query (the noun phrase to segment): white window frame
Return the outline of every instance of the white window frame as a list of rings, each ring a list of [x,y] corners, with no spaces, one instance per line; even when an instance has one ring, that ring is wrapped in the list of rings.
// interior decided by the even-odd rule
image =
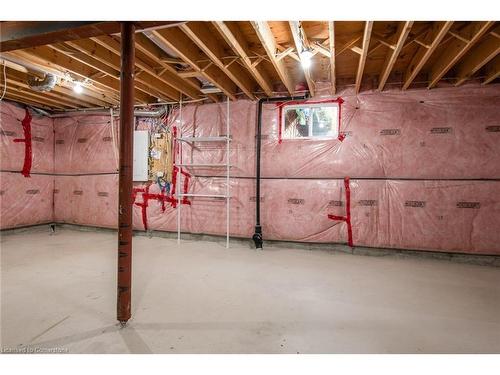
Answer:
[[[308,104],[306,103],[302,104],[284,105],[283,108],[280,121],[281,121],[282,136],[282,140],[304,140],[337,139],[339,135],[339,122],[340,120],[338,115],[339,113],[340,107],[339,103],[335,102],[326,102],[324,103],[320,103]],[[317,136],[311,135],[313,126],[312,121],[308,124],[308,137],[299,137],[289,138],[284,136],[285,130],[285,121],[286,111],[303,108],[317,108],[319,107],[337,107],[337,113],[335,117],[335,133],[332,135],[321,135]]]

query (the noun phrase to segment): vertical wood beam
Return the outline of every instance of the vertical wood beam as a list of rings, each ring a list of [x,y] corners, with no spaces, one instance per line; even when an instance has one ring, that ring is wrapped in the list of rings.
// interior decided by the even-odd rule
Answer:
[[[358,94],[360,90],[361,86],[363,73],[366,60],[368,54],[368,50],[370,41],[370,38],[373,26],[373,21],[365,21],[365,27],[363,36],[362,49],[362,53],[360,57],[357,72],[355,86],[355,93]]]
[[[135,25],[131,22],[123,22],[121,26],[121,63],[120,86],[120,147],[119,170],[119,196],[118,219],[118,268],[117,291],[117,319],[123,327],[131,317],[131,282],[132,260],[132,210],[133,206],[132,197],[133,175],[133,146],[134,124],[134,70],[135,64],[134,35]]]
[[[404,22],[400,22],[398,31],[397,35],[399,35],[394,50],[390,49],[387,54],[387,55],[382,71],[379,82],[378,90],[381,91],[383,90],[388,78],[403,47],[413,25],[414,21],[408,21]]]

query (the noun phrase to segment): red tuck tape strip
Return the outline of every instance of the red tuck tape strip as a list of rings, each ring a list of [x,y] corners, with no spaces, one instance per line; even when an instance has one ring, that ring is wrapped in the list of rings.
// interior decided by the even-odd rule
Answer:
[[[173,158],[173,165],[172,188],[169,196],[165,195],[162,189],[159,194],[153,194],[149,192],[151,182],[146,185],[145,187],[133,189],[132,200],[134,205],[141,207],[142,222],[145,230],[148,231],[147,214],[147,208],[149,205],[149,200],[157,200],[161,205],[162,213],[166,210],[165,202],[170,203],[173,208],[177,208],[177,199],[174,198],[176,191],[177,174],[180,173],[185,176],[183,187],[183,193],[187,195],[191,175],[175,165],[176,155],[179,151],[176,138],[177,136],[177,129],[174,125],[173,130],[174,145]],[[183,197],[181,204],[191,205],[191,202],[185,197]],[[136,202],[137,194],[141,192],[142,202]]]
[[[24,139],[15,139],[12,141],[18,143],[22,142],[25,143],[25,154],[23,168],[21,172],[24,177],[30,177],[30,173],[32,165],[32,148],[31,127],[31,123],[32,117],[30,114],[28,109],[26,107],[26,113],[25,117],[22,121],[22,125],[24,134]]]
[[[352,232],[351,218],[350,207],[350,182],[349,177],[345,177],[344,179],[344,183],[346,194],[346,216],[340,216],[328,214],[328,218],[332,220],[341,221],[345,221],[347,225],[348,235],[348,244],[350,247],[354,247],[353,243]]]
[[[159,194],[155,194],[149,193],[149,189],[151,185],[151,182],[142,188],[134,188],[132,197],[135,205],[141,207],[141,212],[143,225],[145,230],[148,231],[147,214],[147,208],[149,205],[149,200],[157,200],[161,205],[162,212],[165,212],[166,209],[165,202],[171,203],[173,207],[177,200],[171,196],[165,195],[163,189]],[[141,193],[142,198],[142,202],[136,202],[137,194]]]
[[[342,142],[345,138],[345,134],[342,134],[340,130],[341,126],[341,108],[344,101],[340,96],[335,99],[315,100],[297,101],[277,102],[276,105],[278,108],[278,143],[281,144],[282,142],[282,113],[283,107],[291,105],[304,104],[311,104],[332,103],[338,103],[338,135],[337,139]]]

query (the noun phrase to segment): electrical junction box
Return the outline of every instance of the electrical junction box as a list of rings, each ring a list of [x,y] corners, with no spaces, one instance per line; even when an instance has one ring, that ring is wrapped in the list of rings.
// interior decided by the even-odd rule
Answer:
[[[149,143],[149,130],[135,130],[134,133],[133,161],[133,181],[148,181],[149,170],[148,165]]]
[[[172,157],[171,146],[172,142],[171,133],[165,132],[163,133],[152,133],[151,140],[149,158],[149,180],[155,182],[159,180],[170,183],[172,182]]]

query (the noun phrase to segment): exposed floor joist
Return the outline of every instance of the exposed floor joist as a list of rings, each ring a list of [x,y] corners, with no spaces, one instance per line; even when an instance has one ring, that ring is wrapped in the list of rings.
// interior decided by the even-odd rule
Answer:
[[[362,86],[381,89],[403,78],[402,88],[406,89],[414,85],[432,87],[444,80],[451,81],[457,86],[468,80],[481,80],[484,84],[499,81],[493,61],[500,52],[500,35],[498,22],[486,21],[460,21],[450,22],[428,21],[373,21],[370,38],[366,38],[366,22],[328,21],[228,21],[197,22],[166,23],[162,26],[138,32],[135,39],[136,61],[135,102],[143,105],[165,101],[191,100],[216,102],[222,99],[222,94],[234,99],[245,96],[254,100],[258,97],[268,97],[285,92],[295,94],[296,83],[307,84],[312,95],[316,94],[315,82],[330,82],[330,95],[352,84],[358,93]],[[43,78],[47,71],[61,78],[50,93],[33,92],[30,101],[42,100],[44,94],[52,102],[38,103],[46,107],[56,102],[63,108],[73,105],[83,108],[117,106],[119,97],[120,37],[112,31],[103,34],[101,30],[89,37],[59,36],[51,39],[51,43],[0,54],[0,66],[7,64],[7,84],[17,85],[15,89],[33,91],[26,86],[29,77]],[[31,22],[22,22],[16,26],[21,28],[20,41],[29,39],[46,27],[49,33],[61,28],[57,23],[34,23],[35,28],[21,30]],[[314,57],[311,69],[303,71],[300,50],[303,42],[311,50]],[[83,84],[84,92],[78,94],[73,91],[75,83]],[[14,33],[0,38],[14,40]],[[292,25],[300,25],[300,41],[296,28]],[[19,95],[19,91],[11,90],[11,95]],[[16,65],[15,59],[25,65]]]
[[[200,58],[199,48],[194,44],[184,32],[177,28],[171,28],[154,31],[153,30],[152,35],[171,49],[203,77],[214,84],[217,87],[227,96],[234,100],[235,100],[237,91],[236,86],[220,69],[211,63],[203,65],[197,62]]]
[[[156,68],[153,64],[158,62],[153,59],[151,63],[145,59],[151,60],[148,55],[143,53],[139,48],[136,52],[136,66],[140,69],[148,73],[155,78],[179,92],[192,99],[199,99],[201,96],[201,92],[199,91],[199,87],[194,87],[190,85],[182,78],[177,75],[175,70],[167,65],[167,67],[161,66]],[[118,56],[120,56],[120,41],[107,36],[103,36],[96,38],[92,38],[93,40],[112,51]],[[177,92],[176,97],[180,96]]]
[[[252,26],[264,48],[281,81],[286,88],[289,94],[293,94],[295,90],[290,74],[283,61],[277,59],[276,54],[277,48],[275,39],[271,30],[267,22],[265,21],[251,21]]]
[[[397,33],[398,37],[393,49],[390,48],[387,55],[379,81],[378,90],[381,91],[384,89],[385,85],[390,74],[398,57],[402,50],[406,40],[410,32],[414,22],[412,21],[406,21],[404,22],[400,22]]]
[[[89,40],[83,40],[66,43],[93,58],[94,58],[119,72],[120,68],[120,56],[105,43],[101,44],[101,39],[91,39]],[[155,77],[145,71],[144,74],[138,75],[135,78],[137,82],[142,84],[141,90],[145,91],[151,95],[164,100],[176,100],[180,97],[178,92],[170,86],[159,80]]]
[[[455,86],[459,86],[475,74],[485,65],[500,53],[500,40],[493,35],[487,35],[479,44],[475,46],[465,58],[460,62],[456,68],[456,78]]]
[[[366,61],[369,46],[370,42],[370,38],[373,26],[373,21],[366,21],[365,24],[362,46],[362,52],[359,60],[357,72],[356,76],[355,89],[355,93],[358,94],[360,90],[362,81],[363,73]]]
[[[81,39],[120,32],[120,22],[114,21],[5,21],[1,23],[0,42],[0,51],[5,52],[13,50],[21,49]],[[159,27],[175,26],[181,23],[177,21],[141,21],[139,22],[134,22],[138,31]]]
[[[262,67],[262,65],[256,64],[253,63],[250,58],[251,52],[245,39],[236,23],[232,22],[215,21],[213,24],[218,31],[224,38],[227,43],[240,58],[245,66],[265,93],[266,95],[271,96],[273,91],[271,82],[266,71]]]
[[[39,66],[43,69],[45,67],[58,69],[62,71],[67,71],[78,76],[80,80],[88,79],[104,87],[104,88],[118,97],[119,91],[119,78],[109,76],[97,77],[93,76],[95,72],[94,68],[78,61],[68,56],[66,56],[46,46],[41,46],[24,50],[9,52]],[[138,103],[149,103],[153,101],[153,97],[140,91],[136,90],[135,97]]]
[[[428,88],[434,87],[451,68],[475,45],[494,23],[491,20],[486,22],[475,22],[470,25],[460,33],[463,38],[454,40],[450,46],[444,51],[442,53],[439,59],[434,64],[431,69],[430,77],[430,81]]]
[[[233,81],[249,99],[254,100],[256,96],[253,94],[254,88],[254,84],[253,80],[250,76],[234,59],[231,61],[224,61],[225,54],[223,48],[215,37],[203,22],[197,21],[193,21],[182,25],[180,27],[197,46],[207,55],[209,59]]]
[[[497,55],[492,61],[485,66],[485,70],[486,76],[482,84],[485,85],[491,82],[497,78],[500,77],[500,55]]]
[[[405,74],[403,88],[401,89],[406,90],[410,85],[443,39],[451,28],[453,21],[448,21],[444,22],[438,22],[428,34],[425,45],[420,47],[409,66]]]
[[[186,95],[192,98],[198,98],[204,95],[200,90],[202,84],[196,79],[188,77],[183,77],[181,73],[174,68],[168,61],[170,61],[167,55],[145,35],[141,33],[137,33],[135,38],[136,46],[136,53],[141,53],[157,63],[166,74],[167,71],[181,79],[184,85],[179,84],[177,89]],[[215,102],[217,101],[217,96],[210,94],[206,95]],[[195,90],[194,92],[188,88],[188,86]],[[165,73],[160,73],[159,76],[163,75]]]

